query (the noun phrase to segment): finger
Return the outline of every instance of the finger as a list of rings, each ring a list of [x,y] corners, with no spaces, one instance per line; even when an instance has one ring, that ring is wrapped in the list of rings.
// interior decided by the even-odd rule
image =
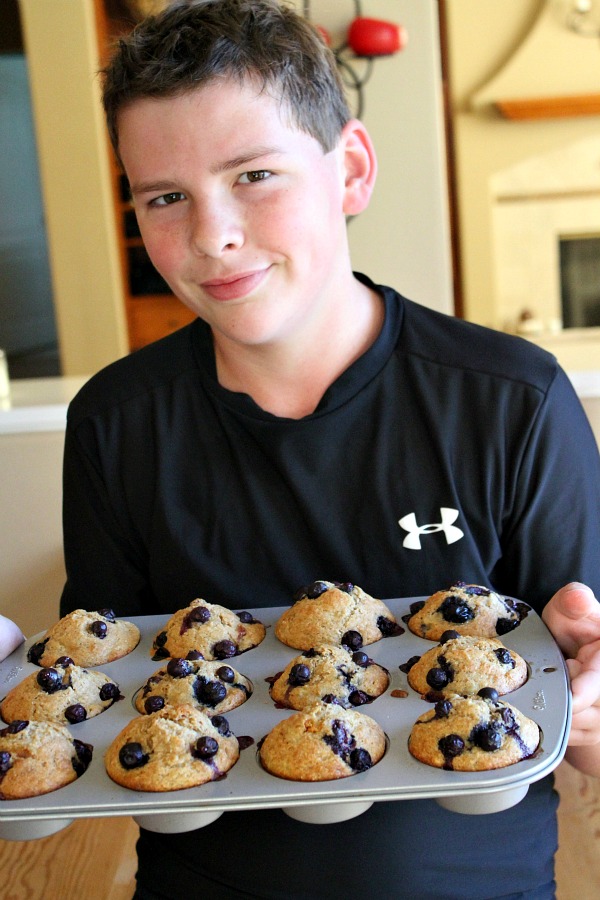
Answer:
[[[588,746],[596,744],[600,742],[600,708],[596,707],[591,707],[573,716],[568,742],[569,746]]]

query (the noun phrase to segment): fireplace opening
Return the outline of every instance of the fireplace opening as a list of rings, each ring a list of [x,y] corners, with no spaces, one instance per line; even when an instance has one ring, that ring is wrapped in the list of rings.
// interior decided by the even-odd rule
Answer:
[[[564,328],[600,327],[600,234],[559,237],[559,254],[562,318]]]

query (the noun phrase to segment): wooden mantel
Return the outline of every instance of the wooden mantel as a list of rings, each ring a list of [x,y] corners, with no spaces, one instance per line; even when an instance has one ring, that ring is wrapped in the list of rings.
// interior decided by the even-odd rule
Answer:
[[[494,105],[503,117],[510,120],[522,120],[545,119],[596,115],[600,115],[600,93],[579,95],[497,100]]]

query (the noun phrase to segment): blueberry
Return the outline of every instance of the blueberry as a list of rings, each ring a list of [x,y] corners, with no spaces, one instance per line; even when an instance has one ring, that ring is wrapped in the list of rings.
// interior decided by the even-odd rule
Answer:
[[[317,580],[308,586],[302,589],[305,597],[310,599],[314,599],[318,598],[322,594],[329,589],[329,585],[322,581]]]
[[[252,624],[256,623],[256,620],[249,611],[241,611],[237,613],[238,617],[242,623],[247,624]]]
[[[54,693],[62,688],[62,678],[55,668],[42,668],[37,676],[37,682],[44,692],[50,694]]]
[[[418,662],[421,657],[416,655],[409,658],[406,663],[400,664],[399,668],[403,673],[408,673],[413,666]]]
[[[227,695],[227,688],[221,681],[209,681],[200,677],[194,682],[194,693],[198,701],[203,704],[209,706],[215,706],[224,700]]]
[[[457,596],[450,595],[443,602],[438,610],[446,621],[458,624],[466,623],[474,618],[474,613],[470,606]]]
[[[349,582],[335,582],[335,587],[341,591],[349,594],[353,592],[354,588],[353,584]]]
[[[393,621],[383,616],[379,616],[377,620],[377,626],[381,632],[384,637],[392,636],[396,634],[398,630],[397,624]]]
[[[520,624],[518,620],[519,619],[499,618],[496,624],[496,633],[499,635],[503,635],[513,630]]]
[[[501,733],[492,725],[478,729],[473,736],[474,743],[484,751],[491,752],[498,750],[502,745],[503,738]]]
[[[434,667],[427,672],[426,679],[428,685],[434,690],[442,690],[448,683],[451,680],[448,673],[444,668],[438,667]]]
[[[89,631],[96,637],[101,640],[102,640],[107,636],[108,630],[107,624],[104,621],[96,620],[91,623],[89,627]]]
[[[7,751],[0,751],[0,776],[4,775],[8,771],[11,766],[11,754]]]
[[[452,703],[448,700],[441,700],[436,703],[434,707],[435,718],[446,718],[450,713],[452,709]]]
[[[192,750],[192,756],[199,759],[210,759],[217,753],[219,748],[218,741],[214,738],[210,736],[201,736],[196,742]]]
[[[143,752],[141,744],[137,742],[131,742],[124,745],[119,752],[119,759],[123,767],[127,769],[132,769],[140,767],[146,764],[149,760],[149,756]]]
[[[439,739],[438,746],[444,757],[451,758],[459,755],[463,752],[465,745],[463,740],[459,735],[451,734]]]
[[[216,671],[216,676],[222,681],[229,684],[233,683],[235,679],[235,672],[231,667],[227,666],[220,666]]]
[[[369,666],[370,659],[367,653],[359,650],[354,652],[352,656],[352,661],[361,668],[365,668]]]
[[[29,720],[13,720],[3,732],[9,734],[14,734],[18,733],[26,728],[29,724]]]
[[[511,666],[513,669],[515,664],[510,652],[507,649],[503,648],[499,648],[494,651],[494,653],[498,660],[502,665]]]
[[[57,658],[55,662],[55,666],[59,666],[63,668],[67,668],[67,667],[75,665],[74,661],[71,657],[67,656],[62,656]]]
[[[175,657],[175,658],[170,659],[166,667],[168,675],[174,678],[184,678],[190,675],[193,671],[193,667],[190,662],[182,658]]]
[[[293,686],[301,686],[307,684],[311,676],[311,672],[309,667],[301,663],[293,665],[290,671],[288,679],[289,684]]]
[[[348,699],[351,705],[355,707],[368,703],[371,699],[368,694],[360,690],[353,690],[349,695]]]
[[[208,621],[211,617],[210,610],[206,607],[202,606],[198,606],[193,608],[189,613],[186,618],[191,622],[202,624]]]
[[[81,704],[77,703],[66,708],[64,714],[68,722],[75,724],[82,722],[87,718],[87,711]]]
[[[359,650],[363,645],[363,639],[361,634],[358,631],[350,630],[345,632],[341,639],[342,645],[348,647],[350,651]]]
[[[73,767],[78,777],[80,777],[87,769],[92,759],[93,753],[93,745],[74,739],[73,744],[76,754],[76,758],[72,760]]]
[[[225,639],[215,643],[212,649],[214,657],[217,659],[224,659],[233,657],[237,655],[238,649],[235,643],[230,640]]]
[[[200,659],[204,659],[203,654],[198,650],[193,649],[189,651],[186,655],[185,659],[193,661]]]
[[[362,772],[368,769],[373,765],[371,756],[367,750],[362,748],[356,748],[351,751],[349,759],[350,765],[356,772]]]
[[[221,735],[226,736],[231,734],[228,721],[224,716],[220,715],[216,715],[210,718],[213,725]]]
[[[497,690],[491,687],[484,687],[478,691],[478,695],[484,699],[491,700],[489,701],[496,702],[499,696]]]
[[[100,698],[102,701],[111,700],[115,700],[119,699],[120,695],[120,691],[118,685],[113,683],[108,682],[103,685],[102,686],[99,693]]]
[[[116,617],[114,611],[109,608],[103,608],[97,611],[102,616],[112,622],[114,622]]]
[[[340,705],[339,697],[334,696],[336,695],[332,693],[322,695],[321,699],[323,703],[331,704]]]
[[[154,646],[160,648],[164,647],[167,641],[167,632],[163,631],[157,635],[154,642]]]
[[[39,665],[41,657],[43,656],[45,648],[48,638],[31,646],[29,650],[27,655],[28,661],[36,665]]]
[[[439,642],[441,644],[446,643],[447,641],[455,639],[461,637],[457,631],[451,629],[444,631],[440,637]]]
[[[164,708],[165,704],[165,699],[161,696],[156,695],[148,697],[145,701],[144,706],[146,713],[151,714],[160,710]]]

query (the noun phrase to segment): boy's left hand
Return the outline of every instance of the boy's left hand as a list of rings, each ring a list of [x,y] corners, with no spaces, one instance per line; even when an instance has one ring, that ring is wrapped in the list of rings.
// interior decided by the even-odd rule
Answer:
[[[542,618],[564,654],[571,682],[573,701],[573,717],[569,741],[569,746],[588,746],[600,743],[600,606],[591,589],[582,584],[574,582],[563,587],[554,595],[543,611]]]

